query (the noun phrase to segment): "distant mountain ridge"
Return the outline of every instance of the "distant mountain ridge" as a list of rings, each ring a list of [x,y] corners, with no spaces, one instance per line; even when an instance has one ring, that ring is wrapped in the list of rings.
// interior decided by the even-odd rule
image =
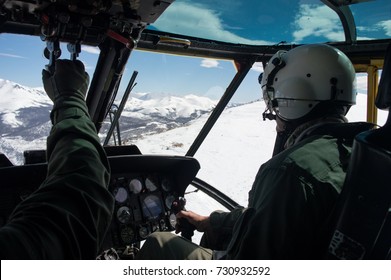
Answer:
[[[14,162],[23,163],[22,153],[25,149],[40,149],[44,148],[45,140],[51,129],[51,125],[49,117],[49,113],[52,107],[52,103],[46,94],[43,89],[31,88],[6,80],[0,78],[0,152],[4,152]],[[159,95],[146,93],[137,93],[130,96],[122,114],[120,120],[121,135],[122,139],[127,141],[138,138],[141,135],[154,134],[184,125],[206,113],[209,113],[215,106],[217,102],[206,97],[202,97],[194,95],[178,96]],[[110,125],[109,118],[107,118],[99,134],[103,141],[105,138]],[[114,103],[119,104],[119,101]]]

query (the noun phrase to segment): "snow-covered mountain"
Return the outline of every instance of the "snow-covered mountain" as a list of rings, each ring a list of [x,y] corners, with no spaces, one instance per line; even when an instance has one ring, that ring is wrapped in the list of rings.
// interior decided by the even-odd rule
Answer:
[[[38,133],[42,133],[44,131],[36,131],[36,127],[41,125],[44,120],[49,121],[48,112],[50,112],[51,104],[50,100],[42,89],[37,89],[25,87],[7,80],[0,79],[0,109],[1,123],[0,132],[2,136],[8,135],[15,135],[34,136]],[[22,132],[26,129],[32,129],[31,131],[24,133]]]
[[[19,164],[23,162],[23,151],[31,149],[41,149],[45,147],[45,135],[49,134],[50,128],[49,113],[52,106],[51,100],[47,96],[42,89],[37,89],[25,87],[7,80],[0,79],[0,151],[9,157],[14,164]]]
[[[129,142],[137,139],[142,135],[156,134],[167,130],[182,126],[206,113],[210,112],[217,103],[209,98],[193,95],[188,95],[180,97],[176,96],[141,94],[136,94],[137,97],[131,96],[127,102],[121,116],[120,122],[121,136],[123,140]],[[100,135],[103,139],[109,126],[109,120],[107,119]]]
[[[23,161],[23,151],[31,149],[44,149],[45,145],[46,137],[49,133],[51,126],[49,118],[49,113],[52,107],[52,103],[42,88],[40,89],[29,88],[9,81],[0,79],[0,151],[8,156],[14,164],[21,164]],[[130,97],[125,107],[120,119],[121,136],[123,140],[127,142],[132,141],[143,135],[154,134],[185,125],[191,121],[212,110],[217,102],[208,98],[191,95],[180,97],[164,95],[157,95],[145,93],[139,93]],[[108,117],[100,132],[100,137],[104,140],[110,125]],[[119,101],[114,104],[120,105]]]

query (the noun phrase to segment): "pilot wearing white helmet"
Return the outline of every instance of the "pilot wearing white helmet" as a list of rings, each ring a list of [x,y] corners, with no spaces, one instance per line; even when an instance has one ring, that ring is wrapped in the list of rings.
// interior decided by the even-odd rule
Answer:
[[[171,233],[154,233],[147,240],[136,257],[140,259],[320,259],[326,254],[328,221],[344,182],[354,137],[357,133],[371,128],[371,124],[355,123],[348,123],[345,115],[356,100],[355,70],[349,58],[340,50],[324,44],[299,46],[289,51],[278,51],[269,61],[259,80],[266,107],[263,117],[277,121],[277,136],[273,157],[261,166],[249,194],[248,208],[239,208],[229,212],[216,211],[207,216],[202,216],[190,211],[182,211],[177,214],[177,218],[186,219],[198,230],[205,233],[201,247]]]

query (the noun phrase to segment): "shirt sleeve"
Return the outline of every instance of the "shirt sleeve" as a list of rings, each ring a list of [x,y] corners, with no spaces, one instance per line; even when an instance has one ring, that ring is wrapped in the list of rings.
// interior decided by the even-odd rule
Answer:
[[[210,221],[211,227],[216,234],[217,235],[232,234],[232,231],[233,227],[237,220],[244,210],[244,208],[236,208],[229,212],[217,211],[212,212],[210,216]]]
[[[110,171],[107,159],[96,132],[95,128],[84,107],[70,106],[55,111],[56,116],[52,116],[53,126],[47,141],[47,151],[48,165],[47,178],[35,192],[18,205],[11,216],[7,225],[0,229],[0,253],[1,259],[94,259],[97,255],[106,232],[110,224],[114,202],[113,198],[107,189]]]
[[[202,240],[201,241],[200,245],[211,249],[216,250],[225,251],[232,237],[233,229],[234,225],[241,214],[245,210],[242,208],[236,208],[229,212],[219,211],[215,211],[211,213],[210,217],[209,228],[205,232]]]

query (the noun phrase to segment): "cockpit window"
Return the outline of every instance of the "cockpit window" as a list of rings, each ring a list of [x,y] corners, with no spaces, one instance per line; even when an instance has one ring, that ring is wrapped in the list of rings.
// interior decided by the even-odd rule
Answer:
[[[238,44],[252,44],[257,45],[276,44],[282,42],[299,44],[310,43],[319,43],[341,41],[345,41],[344,29],[340,18],[336,12],[321,1],[313,0],[292,1],[278,0],[273,2],[252,0],[245,1],[225,0],[212,1],[206,0],[197,1],[197,5],[188,0],[176,0],[157,21],[147,28],[171,33],[191,36]],[[390,14],[391,2],[387,0],[371,1],[340,1],[329,1],[336,2],[344,8],[350,7],[355,21],[348,24],[356,24],[357,40],[368,39],[382,39],[391,37],[391,18]],[[347,2],[354,3],[348,6],[344,6]]]
[[[357,33],[358,40],[364,40],[383,39],[391,37],[391,2],[386,0],[382,0],[378,1],[370,1],[356,5],[351,5],[350,7],[354,16],[356,25]]]
[[[141,51],[134,51],[129,60],[122,79],[117,98],[113,105],[119,106],[124,92],[131,77],[136,71],[137,75],[134,87],[128,99],[120,118],[120,129],[121,145],[127,145],[134,144],[138,146],[142,153],[176,154],[184,156],[206,121],[210,113],[216,106],[236,72],[234,65],[231,61],[179,56]],[[104,139],[110,125],[110,118],[107,117],[99,135]],[[242,103],[254,99],[254,92],[250,91],[249,95],[243,98]],[[109,142],[113,146],[117,140],[114,135]]]

